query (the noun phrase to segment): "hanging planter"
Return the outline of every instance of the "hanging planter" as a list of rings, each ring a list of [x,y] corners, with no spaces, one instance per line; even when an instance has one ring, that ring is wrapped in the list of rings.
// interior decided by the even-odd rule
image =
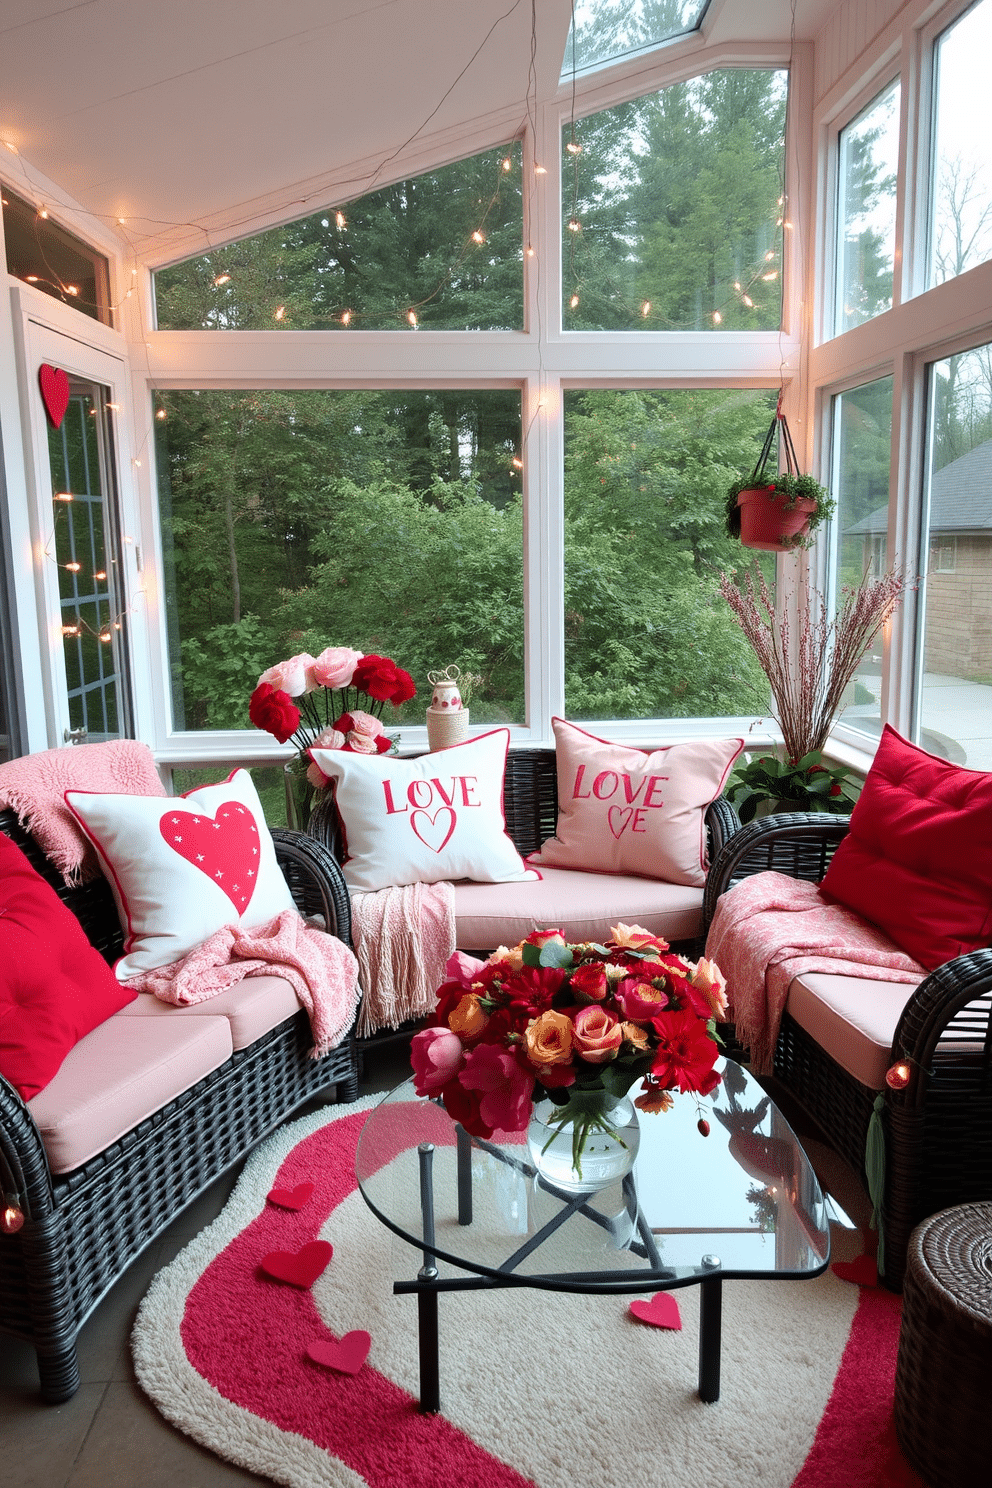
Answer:
[[[800,475],[790,432],[779,405],[764,441],[756,466],[749,476],[732,484],[727,495],[726,526],[728,534],[748,548],[776,552],[811,546],[813,532],[835,510],[835,502],[827,490],[810,475]],[[787,470],[780,473],[767,470],[777,428],[780,423]]]

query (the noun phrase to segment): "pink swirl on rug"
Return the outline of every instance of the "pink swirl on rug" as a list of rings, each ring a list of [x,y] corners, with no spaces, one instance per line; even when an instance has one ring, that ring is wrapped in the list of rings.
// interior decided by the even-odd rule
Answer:
[[[484,1450],[442,1416],[422,1415],[414,1398],[367,1364],[354,1376],[329,1372],[304,1357],[308,1343],[334,1338],[320,1317],[310,1292],[265,1279],[258,1263],[271,1249],[295,1250],[314,1238],[330,1214],[356,1189],[355,1150],[367,1113],[359,1112],[334,1123],[331,1142],[325,1128],[298,1143],[279,1168],[275,1183],[284,1189],[314,1178],[318,1183],[311,1201],[298,1213],[269,1206],[228,1245],[205,1270],[189,1294],[180,1332],[189,1363],[225,1398],[332,1453],[365,1479],[370,1488],[437,1488],[438,1483],[457,1482],[460,1488],[534,1488],[531,1481]],[[395,1146],[382,1139],[375,1157],[385,1165],[405,1147],[402,1110],[396,1109]],[[436,1142],[451,1145],[451,1124],[439,1120]]]

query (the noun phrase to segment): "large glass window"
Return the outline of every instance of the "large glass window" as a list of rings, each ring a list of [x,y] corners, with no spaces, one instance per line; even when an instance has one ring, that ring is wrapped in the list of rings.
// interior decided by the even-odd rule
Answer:
[[[709,0],[574,0],[572,23],[562,69],[563,78],[578,70],[594,67],[659,45],[664,41],[689,32],[697,27]]]
[[[336,644],[391,657],[414,676],[421,694],[392,720],[423,725],[428,671],[454,664],[477,679],[471,705],[473,721],[524,722],[522,501],[516,453],[521,440],[520,397],[516,391],[301,391],[184,391],[159,394],[156,422],[174,722],[178,729],[248,728],[247,703],[261,670],[287,656]]]
[[[158,272],[155,277],[157,322],[160,329],[349,329],[518,329],[523,325],[522,230],[520,145],[514,143],[368,194],[349,203],[267,231]]]
[[[929,370],[930,420],[927,465],[927,531],[923,550],[928,556],[918,694],[921,743],[927,748],[975,769],[992,770],[992,343],[933,364]]]
[[[988,259],[992,251],[992,158],[988,147],[992,131],[992,92],[989,88],[988,60],[992,50],[992,2],[982,0],[942,34],[935,48],[935,83],[934,154],[930,284],[941,283]]]
[[[840,133],[838,165],[838,236],[834,332],[841,333],[892,307],[899,125],[900,85],[896,80]]]
[[[7,272],[81,312],[108,325],[112,324],[108,260],[54,220],[45,208],[41,211],[4,186],[1,194]]]
[[[760,713],[767,705],[767,684],[742,633],[718,591],[720,570],[735,570],[752,556],[725,535],[724,517],[727,488],[735,478],[753,467],[775,407],[774,392],[723,390],[571,391],[565,398],[565,692],[567,716],[578,719],[716,716]]]
[[[887,376],[842,393],[833,399],[833,489],[837,502],[833,525],[832,601],[842,599],[844,590],[857,589],[864,579],[880,577],[887,569],[887,542],[892,423],[893,378]],[[880,735],[882,719],[882,635],[863,659],[842,703],[840,720],[876,740]]]
[[[567,330],[769,330],[781,322],[781,245],[787,72],[770,70],[730,69],[714,72],[567,125],[563,137],[563,324]]]

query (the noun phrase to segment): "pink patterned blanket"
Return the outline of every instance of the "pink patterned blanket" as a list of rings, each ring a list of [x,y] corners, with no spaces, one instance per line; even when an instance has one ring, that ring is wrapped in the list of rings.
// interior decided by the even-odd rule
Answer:
[[[66,790],[162,797],[167,794],[156,770],[152,753],[147,745],[131,740],[118,740],[49,750],[14,759],[0,766],[0,807],[9,807],[16,812],[21,826],[30,832],[68,885],[99,877],[100,867],[95,851],[63,800]]]
[[[235,925],[224,926],[180,960],[128,979],[126,985],[177,1006],[194,1005],[226,990],[247,977],[269,974],[280,975],[290,982],[309,1015],[315,1044],[310,1057],[319,1058],[338,1045],[353,1020],[358,994],[356,957],[339,939],[307,924],[295,909],[287,909],[265,924],[248,929]]]
[[[399,1027],[403,1022],[434,1011],[437,988],[445,978],[445,965],[455,946],[454,889],[449,881],[430,884],[419,883],[352,895],[353,933],[364,994],[355,1031],[365,1037],[379,1029]]]
[[[726,979],[732,1016],[740,1042],[750,1049],[752,1070],[757,1074],[769,1073],[790,984],[795,977],[811,971],[870,977],[883,981],[911,983],[926,975],[925,969],[898,948],[882,931],[838,904],[825,902],[816,885],[774,872],[763,872],[744,879],[720,898],[707,937],[705,956],[718,964]]]

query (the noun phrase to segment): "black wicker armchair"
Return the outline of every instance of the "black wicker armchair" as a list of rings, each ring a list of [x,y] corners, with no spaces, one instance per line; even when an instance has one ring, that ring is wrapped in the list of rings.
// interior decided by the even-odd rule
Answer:
[[[320,1061],[307,1057],[312,1041],[307,1015],[303,1011],[259,1038],[77,1170],[53,1176],[31,1112],[11,1085],[0,1076],[0,1180],[4,1193],[16,1195],[26,1221],[16,1234],[0,1234],[0,1332],[28,1341],[36,1350],[43,1398],[53,1404],[68,1399],[79,1385],[75,1340],[85,1319],[134,1258],[215,1179],[306,1100],[334,1091],[339,1101],[357,1098],[357,1057],[351,1036]],[[321,914],[343,940],[350,939],[350,907],[336,868],[320,844],[295,832],[273,831],[277,858],[299,909],[305,914]],[[15,841],[81,922],[90,940],[110,962],[122,953],[122,937],[117,911],[107,882],[101,878],[76,888],[66,888],[32,838],[20,828],[14,814],[0,811],[0,830]]]
[[[885,1239],[883,1280],[891,1289],[901,1289],[911,1231],[923,1219],[949,1206],[992,1198],[992,948],[957,957],[928,975],[911,996],[896,1027],[891,1062],[905,1062],[912,1073],[906,1088],[874,1090],[851,1078],[785,1011],[774,1059],[774,1076],[815,1120],[833,1146],[860,1174],[864,1172],[867,1133],[876,1099],[882,1095],[881,1118],[885,1149],[885,1185],[880,1210]],[[743,877],[768,869],[818,883],[847,829],[850,817],[784,813],[748,825],[726,843],[710,871],[704,898],[704,924],[709,927],[719,896]]]

